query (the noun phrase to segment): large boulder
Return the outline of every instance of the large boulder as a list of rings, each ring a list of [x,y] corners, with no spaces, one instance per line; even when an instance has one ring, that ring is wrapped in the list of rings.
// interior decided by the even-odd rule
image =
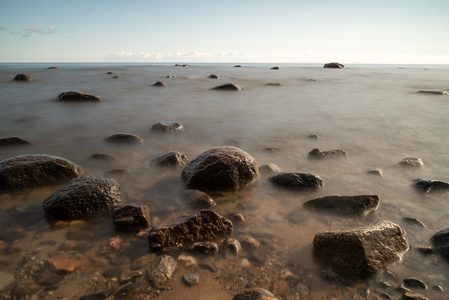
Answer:
[[[13,81],[32,81],[33,79],[30,75],[26,74],[18,74],[14,77]]]
[[[332,63],[327,63],[322,67],[325,68],[335,68],[344,69],[345,67],[344,65],[337,62],[330,62]]]
[[[233,232],[233,225],[231,221],[211,210],[203,209],[197,215],[181,220],[176,224],[164,226],[156,228],[152,228],[148,235],[149,244],[151,249],[155,249],[165,251],[169,251],[186,249],[195,242],[212,241],[230,236]]]
[[[66,182],[72,179],[79,177],[83,172],[82,168],[69,160],[56,156],[40,154],[28,155],[23,155],[7,159],[0,161],[0,191],[13,190],[18,190],[24,188],[30,188],[54,184],[62,182]]]
[[[160,167],[175,167],[173,168],[184,167],[189,161],[189,159],[183,154],[179,152],[175,151],[169,151],[171,152],[164,153],[158,156],[151,161],[151,164]]]
[[[269,177],[270,182],[280,187],[293,190],[316,190],[323,186],[323,182],[321,178],[317,175],[312,174],[308,173],[298,173],[282,172]]]
[[[91,94],[86,93],[77,91],[67,91],[69,92],[64,92],[60,94],[59,94],[57,99],[58,101],[79,102],[98,102],[102,101],[102,98],[98,96]]]
[[[316,233],[313,242],[314,249],[318,255],[330,261],[336,265],[346,269],[357,275],[365,275],[376,272],[384,268],[388,265],[396,261],[401,259],[403,254],[408,250],[408,244],[405,238],[405,233],[400,226],[390,221],[381,221],[373,225],[351,229],[324,231]]]
[[[237,190],[254,182],[259,179],[259,170],[256,160],[246,152],[236,147],[230,146],[222,146],[209,149],[204,152],[192,160],[184,169],[182,173],[182,178],[188,187],[203,190]]]
[[[448,228],[438,232],[432,236],[431,240],[435,247],[435,249],[443,255],[449,258],[449,228]]]
[[[342,215],[359,216],[363,216],[369,213],[374,211],[378,208],[379,204],[379,195],[367,195],[345,196],[338,196],[334,195],[315,199],[307,201],[302,205],[306,208],[325,212],[338,214]]]
[[[86,176],[72,180],[68,184],[61,188],[44,201],[43,206],[44,211],[47,217],[58,220],[66,220],[81,217],[90,214],[106,210],[111,210],[116,206],[123,202],[123,196],[118,183],[110,179]]]
[[[427,193],[436,191],[434,192],[441,191],[439,192],[449,191],[449,182],[437,180],[421,179],[417,179],[415,180],[414,181],[415,187],[423,192]]]

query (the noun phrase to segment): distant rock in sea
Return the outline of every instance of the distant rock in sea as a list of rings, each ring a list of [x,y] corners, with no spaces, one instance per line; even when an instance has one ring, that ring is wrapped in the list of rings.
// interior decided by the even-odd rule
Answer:
[[[13,81],[33,81],[33,79],[30,75],[26,74],[19,74],[14,77]]]
[[[50,67],[46,69],[58,69],[58,67],[54,66]]]
[[[32,143],[20,137],[14,136],[12,137],[10,137],[0,138],[0,146],[11,146],[28,145]]]
[[[106,141],[114,143],[129,144],[139,144],[143,143],[143,138],[142,138],[139,136],[133,134],[123,133],[116,133],[111,135],[106,138]]]
[[[64,92],[58,95],[57,101],[78,102],[101,102],[102,98],[98,96],[95,95],[82,92],[74,91],[67,91],[69,92]]]
[[[240,91],[246,89],[242,86],[234,83],[228,83],[226,84],[220,85],[213,88],[215,90],[225,90],[236,91]]]
[[[280,67],[276,66],[275,66],[269,69],[273,70],[280,70]]]
[[[219,79],[219,75],[218,77],[216,74],[212,74],[207,77],[210,79]]]
[[[240,65],[234,65],[234,67],[243,67]]]
[[[441,95],[448,95],[448,92],[444,90],[438,89],[432,89],[430,90],[419,90],[418,93],[430,94]]]
[[[159,122],[152,125],[151,129],[152,131],[161,132],[179,132],[184,130],[184,126],[180,123],[172,121],[165,121],[163,122]]]
[[[333,62],[329,63],[326,63],[323,68],[335,68],[344,69],[345,67],[344,65],[337,62]]]
[[[169,85],[161,81],[157,81],[154,85],[153,83],[153,86],[162,87],[166,87]]]

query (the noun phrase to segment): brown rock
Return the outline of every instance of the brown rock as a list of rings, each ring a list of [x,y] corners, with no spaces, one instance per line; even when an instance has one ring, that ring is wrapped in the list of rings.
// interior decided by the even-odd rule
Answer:
[[[109,135],[106,139],[107,142],[125,144],[139,144],[143,143],[143,139],[139,136],[133,134],[125,133],[114,133],[116,134]]]
[[[402,297],[403,300],[427,300],[430,298],[428,298],[423,295],[415,293],[409,292],[405,292]]]
[[[345,66],[337,62],[330,62],[332,63],[327,63],[322,67],[325,68],[335,68],[344,69],[345,67]]]
[[[161,132],[177,132],[182,131],[184,130],[184,126],[180,123],[172,121],[166,121],[162,122],[159,122],[152,125],[151,129],[152,131]]]
[[[32,81],[33,79],[30,75],[26,74],[19,74],[14,77],[13,81]]]
[[[421,167],[425,164],[423,162],[420,158],[412,157],[407,157],[409,158],[405,158],[399,162],[400,165],[408,167]]]
[[[1,138],[0,141],[0,146],[11,146],[28,145],[32,143],[20,137],[13,136],[15,137],[11,137]]]
[[[231,221],[211,210],[201,210],[198,214],[173,225],[169,225],[157,228],[152,228],[148,236],[149,244],[151,249],[159,249],[164,251],[168,251],[187,248],[195,242],[212,241],[229,236],[233,233],[233,226]]]
[[[169,151],[171,152],[164,153],[158,156],[151,161],[151,164],[160,167],[174,167],[172,168],[184,167],[189,161],[189,160],[186,155],[176,151]]]
[[[62,258],[52,257],[54,258],[49,258],[47,262],[49,263],[50,269],[57,272],[61,272],[70,273],[80,268],[84,265],[84,262],[80,260],[72,259]]]
[[[246,289],[242,290],[236,295],[233,298],[233,300],[278,300],[278,298],[273,294],[267,290],[260,288],[249,288],[251,289]]]
[[[147,228],[150,226],[150,221],[149,208],[143,205],[139,206],[131,204],[114,207],[112,215],[115,227],[120,230],[139,230]]]
[[[321,151],[317,148],[316,148],[312,150],[311,150],[308,155],[308,158],[313,159],[327,159],[342,158],[346,158],[348,157],[346,152],[342,150],[335,150]]]
[[[166,87],[169,85],[161,81],[157,81],[154,85],[153,83],[153,86],[162,87]]]
[[[64,92],[60,94],[59,94],[57,99],[58,101],[79,102],[101,102],[102,98],[98,96],[95,95],[82,92],[74,91],[67,91],[69,92]]]
[[[205,193],[201,191],[193,189],[188,189],[184,191],[183,196],[186,202],[186,204],[194,208],[211,208],[216,206],[216,202]]]
[[[278,186],[284,188],[292,190],[317,190],[323,186],[323,181],[318,175],[307,173],[298,173],[286,172],[282,172],[269,177],[269,181]]]
[[[319,198],[307,201],[303,205],[305,208],[317,210],[325,212],[334,213],[343,215],[358,216],[364,216],[371,212],[375,211],[379,205],[379,195],[357,195],[355,196],[331,196]]]
[[[240,91],[246,89],[242,86],[234,83],[225,83],[227,84],[220,85],[213,88],[213,90],[223,90],[236,91]]]

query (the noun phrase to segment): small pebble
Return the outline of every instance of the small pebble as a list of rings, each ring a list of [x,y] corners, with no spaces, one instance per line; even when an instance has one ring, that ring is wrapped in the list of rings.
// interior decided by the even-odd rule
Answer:
[[[190,287],[194,286],[198,284],[200,280],[200,276],[198,274],[194,273],[187,273],[189,274],[184,274],[182,277],[182,279],[185,284]]]

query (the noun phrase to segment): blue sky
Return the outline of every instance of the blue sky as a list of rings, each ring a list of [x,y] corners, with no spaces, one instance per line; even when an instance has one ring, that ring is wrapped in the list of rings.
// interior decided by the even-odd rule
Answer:
[[[120,1],[80,0],[76,1],[22,0],[0,0],[0,62],[101,62],[105,61],[178,62],[275,62],[320,63],[335,61],[346,63],[427,63],[449,64],[449,0],[276,0],[204,1],[196,0]]]

